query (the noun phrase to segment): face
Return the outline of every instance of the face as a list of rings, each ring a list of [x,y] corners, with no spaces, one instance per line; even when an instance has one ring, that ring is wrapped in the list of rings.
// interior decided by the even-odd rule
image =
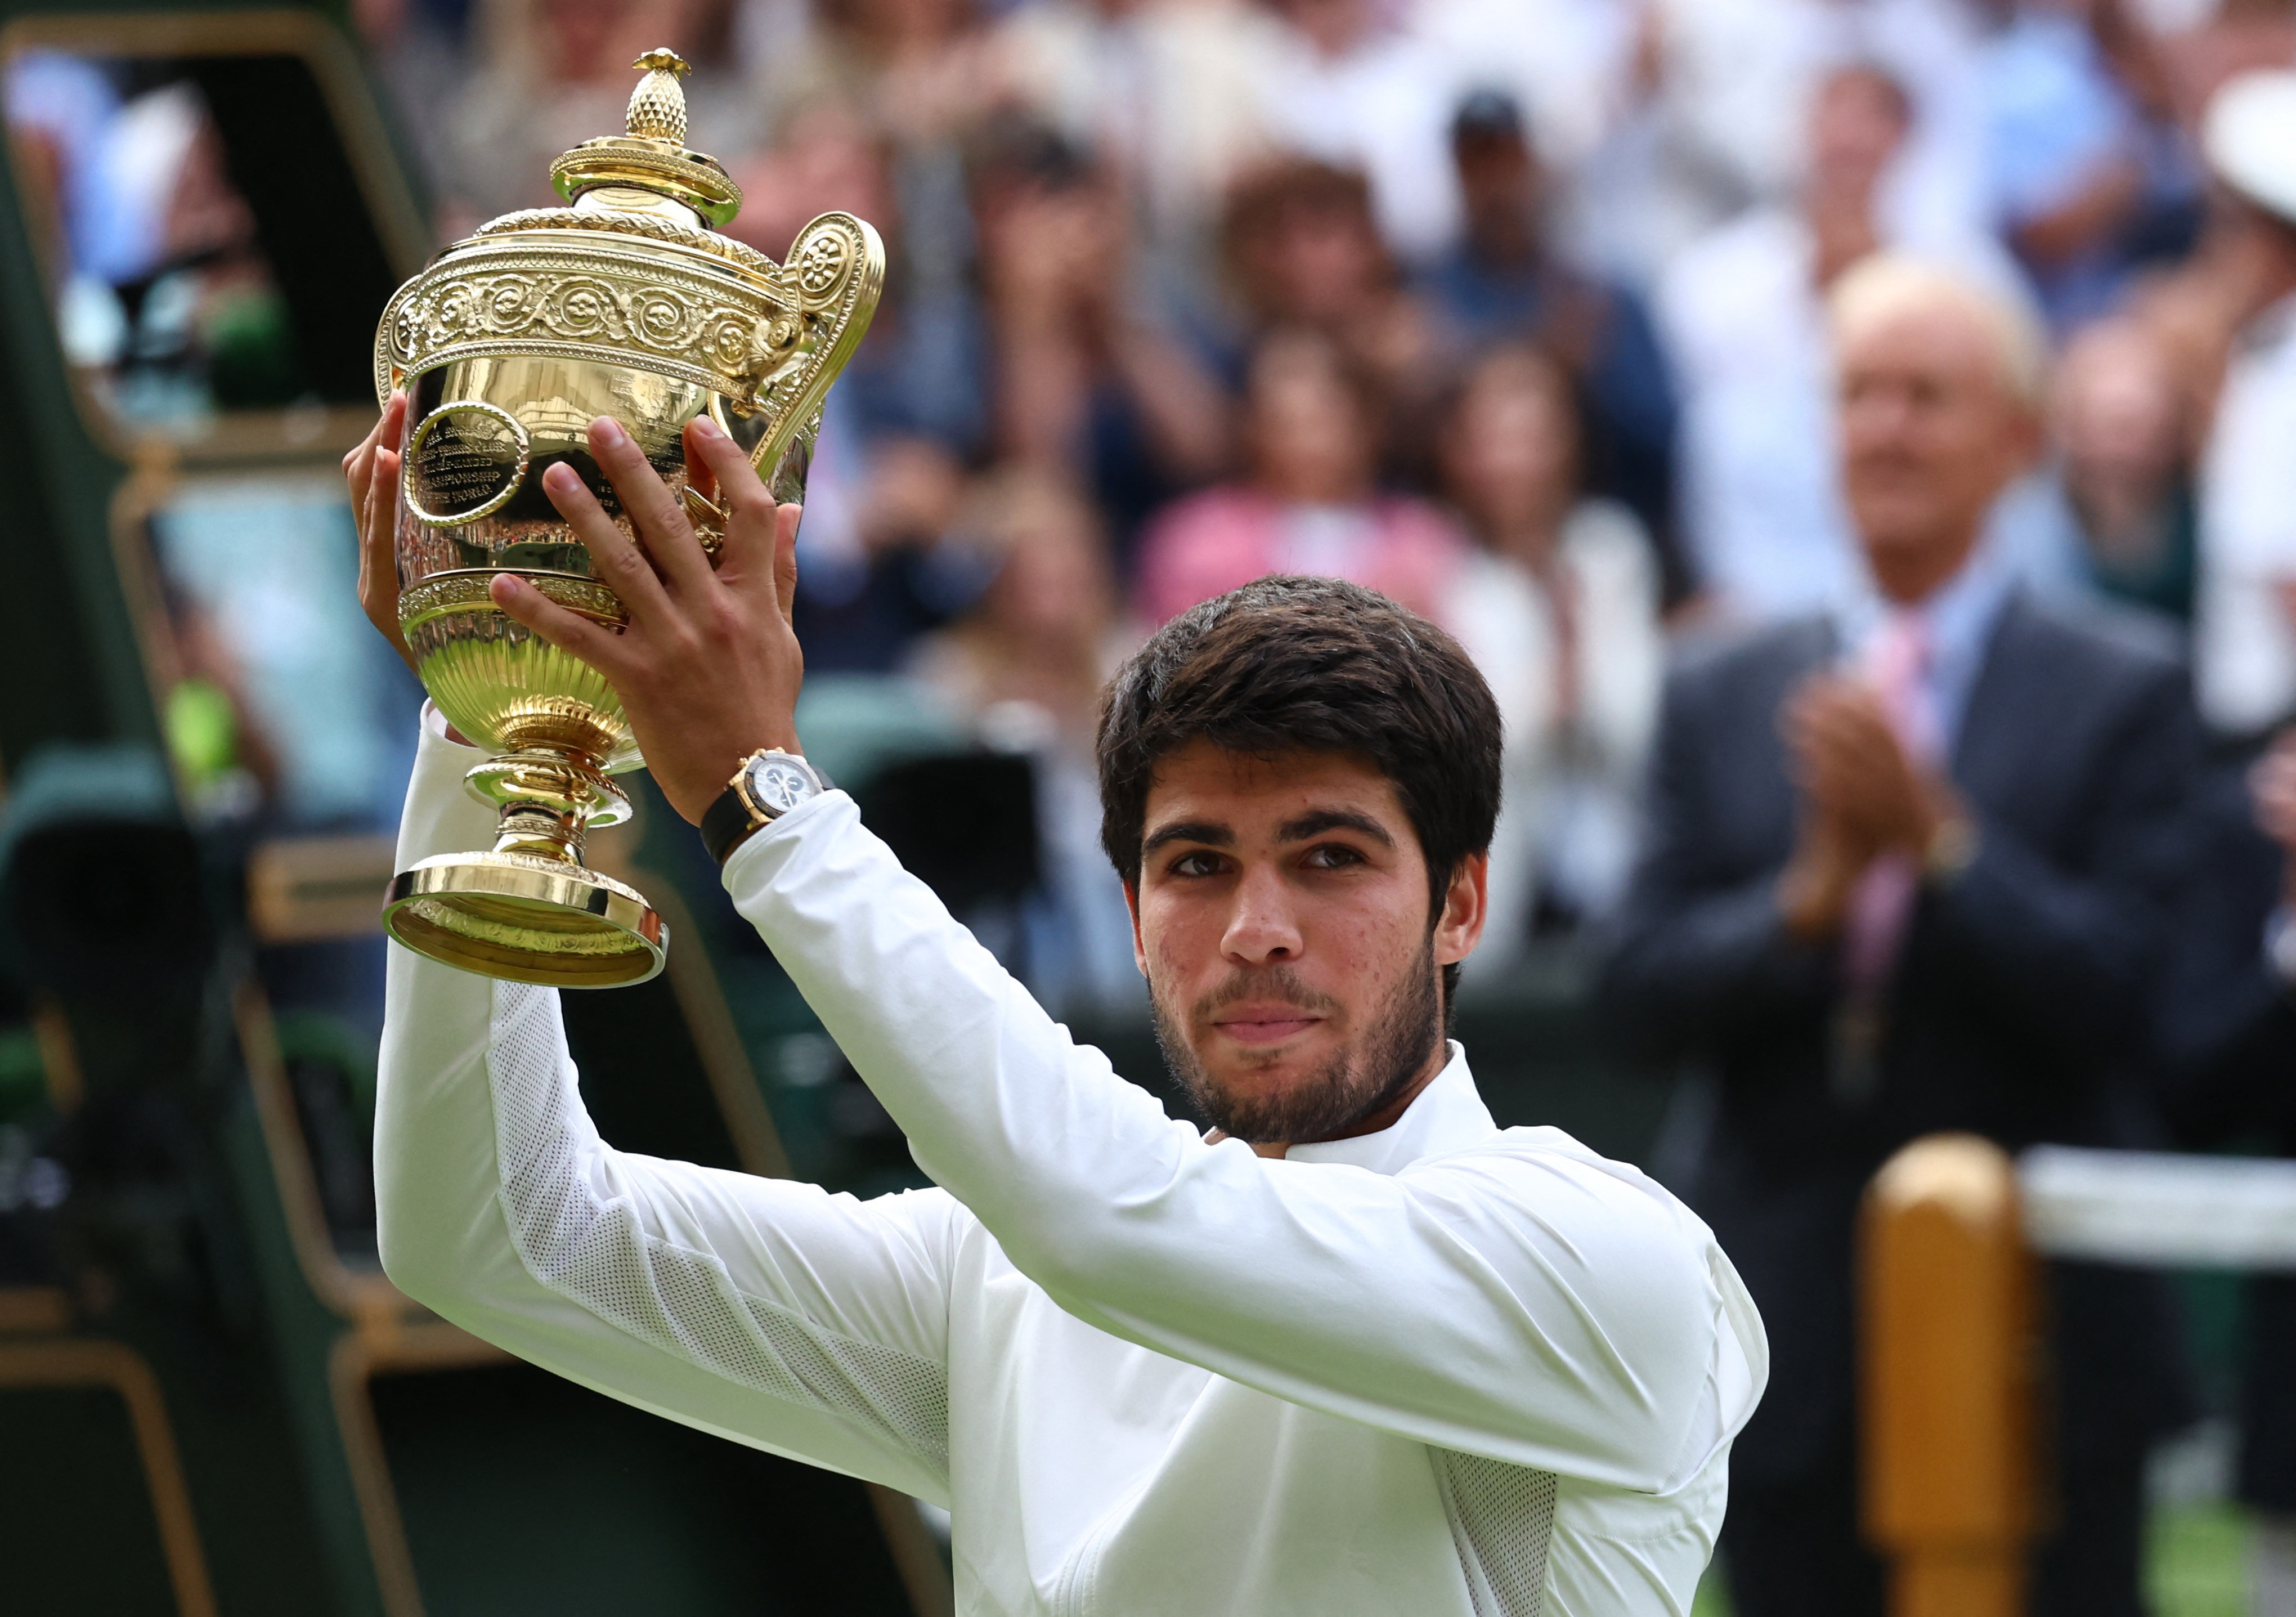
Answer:
[[[1901,144],[1908,127],[1904,103],[1893,84],[1868,70],[1852,69],[1836,74],[1821,86],[1812,106],[1808,145],[1812,183],[1823,194],[1849,198],[1869,194]]]
[[[1839,339],[1840,428],[1845,494],[1871,569],[1882,591],[1895,600],[1919,601],[1953,576],[1973,548],[1991,505],[2034,456],[2037,432],[2031,414],[2010,391],[1995,341],[1977,312],[1945,300],[1932,300],[1869,316]]]
[[[1356,399],[1331,355],[1315,340],[1275,340],[1256,359],[1250,380],[1247,427],[1260,483],[1283,498],[1322,504],[1341,504],[1360,497],[1368,484],[1374,456],[1370,433]]]
[[[1167,1055],[1203,1113],[1229,1134],[1259,1145],[1336,1138],[1387,1126],[1443,1062],[1439,969],[1465,957],[1481,932],[1486,861],[1477,856],[1454,879],[1431,929],[1426,861],[1392,783],[1355,755],[1307,752],[1260,759],[1198,741],[1161,761],[1149,795],[1141,874],[1132,896],[1137,960],[1148,980]]]
[[[1444,462],[1454,497],[1496,537],[1545,520],[1570,505],[1576,476],[1577,430],[1561,380],[1540,361],[1510,355],[1490,363],[1471,381],[1443,443]]]
[[[2181,428],[2178,382],[2162,344],[2146,327],[2133,321],[2114,320],[2095,324],[2072,341],[2059,366],[2054,425],[2070,474],[2077,480],[2146,483],[2165,481],[2173,474],[2180,451]]]
[[[1255,248],[1254,279],[1282,316],[1328,327],[1356,314],[1381,287],[1387,272],[1381,246],[1371,222],[1352,208],[1328,204],[1295,202],[1282,209]]]

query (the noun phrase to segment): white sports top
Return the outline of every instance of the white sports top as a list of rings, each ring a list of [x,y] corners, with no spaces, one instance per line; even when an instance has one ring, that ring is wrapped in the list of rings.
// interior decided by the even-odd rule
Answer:
[[[1767,1350],[1756,1310],[1707,1227],[1654,1182],[1549,1129],[1497,1130],[1459,1052],[1392,1129],[1263,1160],[1240,1141],[1210,1145],[1054,1024],[832,792],[757,833],[728,862],[727,887],[906,1137],[935,1188],[861,1202],[809,1186],[636,1156],[605,1145],[582,1108],[553,991],[488,981],[392,949],[376,1139],[382,1254],[391,1278],[443,1317],[561,1375],[701,1429],[910,1492],[950,1509],[958,1610],[971,1617],[1584,1617],[1687,1613],[1725,1511],[1727,1449],[1762,1392]],[[473,754],[447,742],[427,722],[399,838],[399,863],[488,842],[492,817],[460,784]]]

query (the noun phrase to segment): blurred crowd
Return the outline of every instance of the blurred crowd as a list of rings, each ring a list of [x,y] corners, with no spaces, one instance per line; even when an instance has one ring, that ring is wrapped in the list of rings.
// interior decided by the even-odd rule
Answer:
[[[1603,950],[1626,1020],[1708,1075],[1706,1113],[1671,1136],[1680,1182],[1740,1265],[1769,1320],[1780,1374],[1736,1465],[1726,1559],[1742,1616],[1879,1611],[1880,1572],[1856,1539],[1849,1252],[1857,1188],[1895,1145],[1938,1128],[2095,1145],[2296,1147],[2296,954],[2282,867],[2296,841],[2296,745],[2273,740],[2296,710],[2296,78],[2288,0],[358,0],[356,10],[427,172],[442,241],[504,210],[547,203],[551,158],[619,124],[637,53],[665,43],[692,60],[693,128],[747,193],[732,233],[771,253],[829,208],[871,219],[891,253],[886,303],[827,409],[800,541],[800,625],[814,677],[894,683],[986,743],[1032,757],[1041,836],[1037,986],[1067,1010],[1136,995],[1120,893],[1095,851],[1092,734],[1101,683],[1143,633],[1193,603],[1270,570],[1341,574],[1387,591],[1452,630],[1490,677],[1510,730],[1490,928],[1470,976],[1491,986],[1542,940],[1576,935]],[[2063,1265],[2051,1275],[2061,1458],[2057,1532],[2037,1566],[2038,1611],[2135,1613],[2144,1454],[2189,1414],[2168,1303],[2142,1276]],[[2266,1285],[2251,1310],[2257,1343],[2241,1486],[2259,1510],[2259,1598],[2296,1611],[2296,1300]]]

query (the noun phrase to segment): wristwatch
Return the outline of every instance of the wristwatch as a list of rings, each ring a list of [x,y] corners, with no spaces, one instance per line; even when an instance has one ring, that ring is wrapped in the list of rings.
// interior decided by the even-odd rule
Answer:
[[[742,760],[725,791],[712,802],[700,821],[699,830],[706,847],[720,866],[751,833],[801,804],[832,788],[824,775],[800,756],[780,749],[760,749]]]

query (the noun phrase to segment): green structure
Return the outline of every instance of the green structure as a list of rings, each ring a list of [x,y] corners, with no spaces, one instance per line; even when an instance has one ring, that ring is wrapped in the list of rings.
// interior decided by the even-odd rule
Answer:
[[[660,1421],[510,1360],[398,1295],[376,1261],[368,1139],[384,948],[375,918],[421,693],[357,616],[355,544],[336,463],[373,419],[368,360],[377,312],[434,245],[366,69],[331,12],[176,5],[105,8],[0,7],[0,103],[11,139],[0,177],[0,418],[13,486],[0,528],[0,1608],[16,1617],[244,1617],[939,1613],[950,1605],[944,1555],[911,1501]],[[613,839],[676,915],[678,968],[643,988],[570,1003],[569,1025],[602,1128],[624,1147],[860,1186],[911,1176],[895,1142],[837,1124],[838,1064],[769,957],[742,938],[683,828],[655,799],[640,835]]]

